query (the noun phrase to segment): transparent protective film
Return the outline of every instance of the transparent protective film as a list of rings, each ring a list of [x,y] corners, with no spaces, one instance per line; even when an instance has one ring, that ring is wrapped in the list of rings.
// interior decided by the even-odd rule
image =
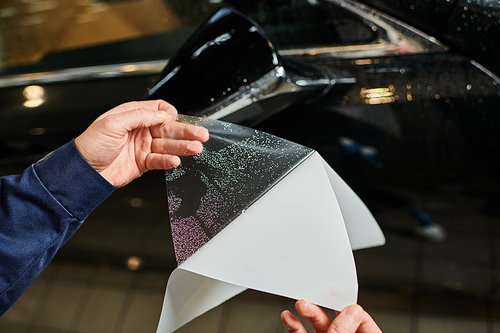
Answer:
[[[187,116],[179,116],[179,120],[209,129],[210,139],[204,145],[204,151],[197,156],[183,157],[181,166],[166,173],[169,212],[175,251],[178,264],[180,265],[242,213],[308,156],[314,152],[313,150],[269,134],[235,124],[202,118]]]
[[[251,289],[294,299],[302,298],[328,308],[339,310],[357,301],[357,279],[352,247],[357,249],[384,244],[384,237],[378,225],[364,204],[316,151],[280,138],[242,126],[209,119],[180,116],[178,120],[207,128],[211,137],[204,145],[203,152],[197,156],[183,157],[181,166],[166,172],[167,193],[174,246],[179,266],[172,273],[168,281],[157,333],[170,333],[197,317],[247,289]]]

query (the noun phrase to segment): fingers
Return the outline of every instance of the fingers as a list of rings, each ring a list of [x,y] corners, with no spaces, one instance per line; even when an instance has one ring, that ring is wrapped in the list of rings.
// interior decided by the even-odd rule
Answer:
[[[151,145],[151,150],[153,153],[164,154],[171,154],[179,156],[187,156],[196,155],[201,153],[203,149],[203,145],[198,141],[183,140],[179,140],[164,138],[154,138]]]
[[[172,119],[177,119],[178,112],[177,111],[175,107],[163,100],[149,100],[151,101],[146,101],[136,102],[144,106],[141,107],[153,110],[160,110],[164,111],[170,115]]]
[[[208,130],[205,128],[175,121],[170,121],[170,120],[160,125],[152,127],[151,132],[152,136],[156,138],[169,138],[173,139],[196,140],[201,142],[205,142],[208,140],[209,136]]]
[[[317,333],[327,332],[329,326],[332,321],[323,311],[321,308],[304,300],[298,300],[295,305],[296,309],[300,315],[306,318]]]
[[[341,312],[340,312],[332,323],[329,333],[343,333],[347,332],[351,333],[358,332],[358,328],[360,325],[363,318],[363,314],[364,310],[358,305],[351,305],[346,308]]]
[[[133,110],[113,114],[113,113],[105,115],[96,122],[97,126],[100,126],[103,131],[107,133],[113,133],[120,136],[139,128],[146,128],[161,124],[168,120],[171,117],[164,111],[157,111],[146,109],[135,109]]]
[[[380,329],[368,313],[363,310],[361,306],[357,305],[353,305],[349,306],[342,311],[337,313],[336,317],[332,322],[329,318],[319,307],[300,299],[296,304],[296,308],[300,315],[306,318],[314,329],[316,333],[382,333]],[[288,311],[284,311],[281,315],[281,320],[289,332],[298,333],[307,333],[306,329],[300,321]]]
[[[149,154],[146,159],[146,166],[147,170],[158,170],[171,169],[177,167],[181,164],[181,160],[178,156],[165,154]]]
[[[123,104],[101,115],[95,122],[96,124],[107,132],[111,131],[117,135],[123,135],[137,128],[150,128],[153,137],[189,140],[196,140],[202,142],[207,141],[209,137],[208,130],[202,127],[196,126],[175,121],[177,118],[177,111],[173,106],[161,100],[155,101],[133,102]]]
[[[295,333],[308,333],[308,332],[299,319],[292,314],[287,310],[284,310],[281,315],[281,319],[285,327],[288,331],[288,332]]]
[[[177,167],[180,163],[179,156],[187,156],[196,155],[202,152],[203,148],[202,142],[207,141],[209,137],[208,130],[204,128],[176,121],[177,117],[177,111],[173,106],[161,100],[155,101],[133,102],[123,104],[107,112],[99,117],[86,132],[90,132],[87,136],[94,138],[100,137],[102,141],[113,143],[112,147],[123,147],[129,140],[135,144],[138,163],[147,170],[160,169],[167,169]]]
[[[360,333],[382,333],[381,329],[378,326],[369,314],[365,311],[363,311],[363,318],[357,332]]]
[[[97,123],[103,133],[108,133],[115,137],[119,138],[132,131],[143,128],[148,128],[154,141],[151,148],[153,152],[160,153],[167,153],[182,156],[195,155],[201,153],[203,148],[201,142],[207,141],[209,137],[208,131],[206,128],[178,122],[164,111],[157,111],[145,109],[134,109],[118,113],[112,113],[103,118]]]
[[[102,115],[96,119],[101,119],[106,116],[118,114],[129,111],[140,109],[146,109],[156,111],[163,111],[170,115],[172,119],[177,119],[177,110],[170,104],[162,100],[148,100],[146,101],[142,101],[130,102],[122,104],[110,110]]]
[[[346,308],[341,312],[340,312],[332,323],[328,332],[329,333],[343,333],[347,332],[352,333],[356,332],[359,333],[381,333],[380,329],[368,313],[363,310],[361,306],[357,305],[351,305]]]

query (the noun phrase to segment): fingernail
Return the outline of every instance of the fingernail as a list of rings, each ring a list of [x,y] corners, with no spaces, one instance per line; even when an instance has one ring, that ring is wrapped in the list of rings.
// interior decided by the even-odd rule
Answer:
[[[201,139],[208,140],[209,135],[209,131],[207,129],[203,128],[204,132],[203,138]]]
[[[303,299],[299,300],[304,303],[303,304],[307,307],[310,307],[311,305],[312,304],[307,301]]]
[[[345,314],[353,320],[357,322],[359,322],[360,321],[363,314],[363,312],[362,308],[358,305],[352,305],[354,306],[350,306],[345,310]]]
[[[202,151],[203,147],[201,143],[197,141],[191,141],[193,142],[189,142],[186,147],[190,152],[197,153]]]
[[[198,126],[197,126],[196,126],[192,128],[192,133],[195,138],[197,134],[200,130],[202,128]]]
[[[158,111],[156,114],[158,119],[165,119],[165,121],[167,121],[169,116],[168,113],[167,113],[163,111]]]

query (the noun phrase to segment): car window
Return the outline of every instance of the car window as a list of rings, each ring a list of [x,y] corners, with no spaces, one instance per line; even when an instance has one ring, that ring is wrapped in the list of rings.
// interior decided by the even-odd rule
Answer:
[[[170,58],[196,28],[200,24],[221,6],[230,5],[251,17],[264,28],[273,43],[280,49],[351,43],[361,43],[374,39],[373,32],[370,28],[338,11],[325,8],[323,3],[315,0],[260,0],[256,1],[244,0],[239,1],[199,0],[55,0],[21,1],[10,0],[0,3],[0,74],[22,73],[66,68]]]
[[[3,1],[0,5],[0,68],[3,72],[31,71],[37,69],[49,69],[114,62],[123,62],[139,59],[157,58],[160,54],[165,58],[182,43],[185,39],[218,5],[208,3],[204,1],[183,0],[175,1],[149,0],[42,0],[38,1]]]
[[[375,39],[375,34],[371,27],[367,25],[361,20],[348,12],[334,6],[327,1],[307,0],[263,0],[259,1],[227,0],[234,6],[251,17],[263,27],[273,43],[280,49],[322,46],[333,46],[349,44],[367,43]]]

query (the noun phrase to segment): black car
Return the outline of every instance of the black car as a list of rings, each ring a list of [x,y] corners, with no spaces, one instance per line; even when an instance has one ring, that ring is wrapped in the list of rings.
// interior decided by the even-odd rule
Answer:
[[[17,172],[82,132],[98,115],[123,102],[159,97],[172,103],[182,113],[218,119],[253,127],[316,149],[367,204],[389,239],[385,247],[356,253],[360,285],[378,290],[404,291],[408,294],[457,296],[494,303],[499,301],[498,257],[499,180],[500,66],[496,58],[500,47],[500,4],[496,1],[466,0],[403,1],[391,0],[262,0],[258,1],[146,0],[107,1],[70,6],[66,3],[53,1],[41,5],[14,3],[0,6],[0,165],[3,174]],[[168,233],[163,188],[153,190],[158,178],[149,174],[118,192],[93,214],[77,234],[62,249],[55,259],[120,265],[132,255],[142,258],[143,269],[170,271],[176,265],[171,247],[161,255],[134,239],[146,233],[136,222]],[[398,269],[386,264],[375,264],[381,259],[402,265],[413,258],[428,258],[415,272],[389,275],[382,273]],[[116,233],[112,219],[131,220]],[[487,255],[475,254],[485,241]],[[487,271],[478,283],[476,271]],[[467,273],[457,274],[457,267],[466,267]],[[150,221],[162,219],[161,226]],[[148,212],[133,209],[148,207]],[[152,242],[165,241],[160,236]]]

